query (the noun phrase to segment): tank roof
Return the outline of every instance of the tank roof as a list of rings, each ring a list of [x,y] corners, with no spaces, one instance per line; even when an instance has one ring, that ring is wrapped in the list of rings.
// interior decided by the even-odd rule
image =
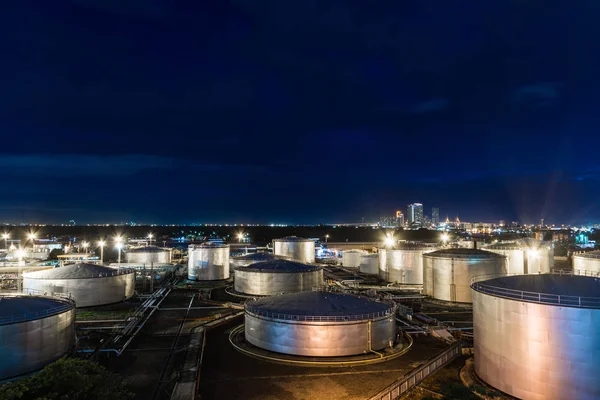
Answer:
[[[576,254],[574,254],[574,258],[575,257],[589,258],[600,259],[600,250],[596,250],[596,251],[585,252]]]
[[[37,319],[61,313],[74,308],[74,303],[67,300],[63,300],[56,298],[38,296],[20,295],[12,295],[8,296],[0,296],[0,325]]]
[[[250,253],[252,254],[248,254],[240,256],[233,257],[233,260],[248,261],[264,261],[278,259],[278,257],[272,254],[268,253]]]
[[[51,269],[32,272],[24,273],[25,277],[33,279],[72,279],[91,278],[111,276],[133,273],[134,271],[126,269],[117,269],[100,265],[85,263],[77,263]]]
[[[522,250],[524,246],[518,243],[496,243],[498,244],[493,244],[485,246],[483,250],[488,249],[507,250]]]
[[[127,248],[126,253],[153,253],[168,252],[171,250],[170,249],[158,247],[159,246],[143,246],[145,247],[140,247],[128,249]]]
[[[303,263],[282,259],[274,259],[272,260],[255,263],[247,267],[237,267],[233,269],[236,270],[239,268],[244,271],[255,272],[285,273],[296,273],[316,271],[322,269],[322,267],[304,264]]]
[[[459,258],[482,259],[505,259],[506,257],[502,255],[495,253],[483,250],[478,249],[458,248],[452,248],[448,249],[444,249],[431,252],[427,253],[423,255],[424,257],[439,258]]]
[[[344,250],[343,253],[348,253],[353,254],[351,253],[362,254],[366,254],[367,252],[366,250],[358,249],[350,249],[348,250]]]
[[[376,253],[370,253],[368,254],[364,254],[362,257],[374,258],[378,258],[380,256]]]
[[[437,247],[429,245],[422,243],[399,243],[395,245],[392,249],[387,249],[388,251],[395,250],[426,250],[428,249],[435,250]]]
[[[375,313],[381,313],[389,310],[393,310],[394,306],[389,304],[353,295],[339,293],[319,291],[311,291],[271,297],[263,298],[247,303],[247,308],[250,312],[267,313],[275,313],[302,316],[325,316],[329,317],[334,316],[344,317]]]
[[[515,298],[519,300],[570,306],[576,306],[581,305],[587,307],[600,309],[600,278],[572,275],[542,274],[526,275],[506,276],[480,281],[473,284],[475,290],[503,297]],[[588,300],[579,304],[579,298]],[[522,291],[526,294],[521,296]]]
[[[229,244],[220,244],[212,242],[202,242],[204,243],[196,244],[191,244],[187,247],[190,249],[199,248],[229,248]]]
[[[292,242],[313,242],[313,240],[295,236],[289,236],[285,237],[276,239],[272,239],[275,241]]]

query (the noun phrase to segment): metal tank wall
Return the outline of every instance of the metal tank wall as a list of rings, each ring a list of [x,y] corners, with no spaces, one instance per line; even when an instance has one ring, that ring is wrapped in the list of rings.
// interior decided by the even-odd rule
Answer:
[[[554,250],[552,247],[544,246],[530,250],[526,250],[527,272],[529,274],[539,274],[550,273],[554,265]]]
[[[396,282],[404,284],[423,284],[423,254],[437,250],[434,248],[414,248],[410,249],[379,249],[379,277],[388,282]]]
[[[371,322],[367,320],[347,322],[310,322],[282,320],[278,320],[252,314],[247,311],[245,317],[245,337],[248,342],[258,347],[276,352],[304,356],[322,357],[348,356],[369,352],[369,329],[371,333],[371,350],[381,350],[396,339],[396,322],[393,316],[376,319]]]
[[[498,254],[503,255],[507,257],[507,270],[508,274],[525,274],[525,255],[524,251],[521,247],[507,248],[494,248],[493,246],[484,248],[484,250]]]
[[[217,280],[228,279],[230,275],[229,260],[230,250],[229,246],[216,246],[190,245],[188,252],[188,280]]]
[[[359,270],[361,273],[377,275],[379,271],[379,254],[369,254],[361,256]]]
[[[506,274],[507,269],[506,262],[506,258],[502,257],[495,258],[459,257],[446,257],[432,256],[424,254],[424,274],[423,293],[436,299],[445,301],[470,303],[472,301],[470,285],[473,277],[481,275],[489,275]]]
[[[127,263],[142,265],[149,265],[153,263],[156,265],[165,265],[171,263],[171,252],[168,250],[164,250],[160,249],[163,251],[157,251],[153,252],[151,251],[145,252],[139,251],[129,252],[125,252],[125,258]]]
[[[274,272],[249,270],[246,268],[243,267],[235,269],[235,275],[234,288],[237,292],[254,295],[265,296],[286,293],[294,293],[306,291],[310,291],[323,285],[323,270],[320,268],[313,271],[301,272]]]
[[[576,273],[583,274],[586,272],[589,274],[600,274],[600,252],[596,251],[593,252],[577,254],[573,255],[573,269]]]
[[[355,268],[359,268],[362,256],[368,253],[363,250],[347,250],[342,253],[342,264],[344,267]]]
[[[23,273],[23,288],[28,289],[37,290],[43,292],[70,295],[75,301],[77,308],[94,306],[121,302],[130,298],[134,295],[135,285],[135,271],[131,270],[114,276],[71,279],[39,279],[28,277],[27,273]]]
[[[275,239],[273,242],[274,255],[282,257],[287,259],[304,263],[315,263],[315,245],[312,240],[304,239],[293,239],[289,240],[281,239]]]
[[[70,352],[75,345],[75,311],[74,307],[67,311],[44,318],[12,324],[0,325],[0,336],[2,340],[0,344],[0,380],[18,376],[36,371]]]
[[[600,310],[538,304],[497,297],[472,290],[475,346],[475,370],[478,376],[492,386],[508,394],[526,400],[562,400],[567,399],[590,400],[600,398],[600,381],[599,377],[600,365],[600,335]]]

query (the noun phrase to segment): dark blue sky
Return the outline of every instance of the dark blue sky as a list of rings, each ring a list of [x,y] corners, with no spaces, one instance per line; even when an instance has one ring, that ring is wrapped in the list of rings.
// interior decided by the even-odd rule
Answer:
[[[64,222],[73,219],[83,222],[132,220],[150,222],[285,222],[304,223],[373,220],[415,201],[440,208],[441,217],[458,215],[464,220],[547,220],[566,223],[600,221],[600,81],[600,1],[471,1],[252,1],[74,0],[4,1],[0,15],[0,129],[3,135],[0,150],[0,221]]]

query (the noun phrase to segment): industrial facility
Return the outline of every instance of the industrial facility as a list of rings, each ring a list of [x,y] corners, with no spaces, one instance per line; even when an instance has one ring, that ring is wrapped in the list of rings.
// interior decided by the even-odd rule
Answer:
[[[265,298],[245,303],[245,336],[247,341],[255,346],[275,352],[294,355],[320,357],[327,356],[331,357],[355,355],[380,350],[394,345],[397,335],[395,314],[396,306],[352,295],[319,291],[313,291]]]
[[[379,277],[387,282],[393,283],[395,282],[403,284],[423,284],[423,254],[435,251],[435,247],[430,246],[423,244],[397,244],[394,249],[379,249]]]
[[[533,242],[521,242],[493,244],[483,247],[484,250],[499,254],[507,257],[507,269],[509,274],[533,274],[548,273],[552,270],[554,263],[554,252],[552,246],[543,242],[531,241]]]
[[[75,345],[75,304],[70,300],[57,297],[30,295],[13,295],[1,294],[0,299],[0,334],[2,338],[0,346],[0,354],[4,355],[4,360],[0,364],[0,380],[11,378],[37,371],[52,362],[72,351]]]
[[[161,248],[157,246],[146,246],[142,247],[130,248],[124,253],[127,264],[146,265],[167,265],[171,263],[171,250],[167,248]]]
[[[379,271],[379,255],[375,253],[376,254],[368,254],[362,255],[360,259],[359,272],[373,275],[377,275]]]
[[[359,268],[362,256],[368,254],[365,250],[356,249],[347,250],[342,252],[342,264],[344,267],[355,268]]]
[[[279,260],[274,260],[256,263],[246,267],[236,267],[234,270],[235,277],[234,286],[236,292],[252,295],[261,296],[294,293],[313,290],[315,288],[320,288],[323,284],[323,269],[317,266],[304,264],[287,260]]]
[[[188,248],[188,280],[218,280],[229,279],[230,275],[230,249],[229,245],[210,243],[212,242],[207,242],[197,245],[190,245]]]
[[[57,268],[23,273],[23,289],[28,290],[33,290],[48,294],[55,293],[69,296],[75,301],[77,308],[110,304],[124,301],[132,297],[135,290],[135,271],[131,269],[116,269],[94,264],[81,263],[72,264]]]
[[[600,398],[600,381],[597,374],[600,369],[600,341],[598,335],[600,324],[600,281],[595,278],[581,276],[542,274],[503,277],[474,282],[472,286],[475,345],[475,370],[478,376],[492,386],[512,396],[526,400],[551,399],[575,399],[590,400]]]
[[[271,261],[279,258],[269,253],[251,253],[240,256],[232,257],[230,259],[230,268],[235,270],[235,267],[245,267],[255,263],[266,261]]]
[[[471,291],[470,286],[473,276],[507,274],[507,260],[505,256],[483,250],[462,248],[438,250],[430,253],[423,254],[424,262],[424,271],[423,292],[427,295],[439,300],[454,302],[471,303]]]
[[[592,251],[590,252],[585,252],[577,253],[573,255],[573,271],[576,273],[586,275],[586,274],[600,276],[600,251]]]
[[[315,244],[313,240],[301,238],[294,236],[291,236],[273,240],[273,254],[290,260],[305,263],[315,263]]]

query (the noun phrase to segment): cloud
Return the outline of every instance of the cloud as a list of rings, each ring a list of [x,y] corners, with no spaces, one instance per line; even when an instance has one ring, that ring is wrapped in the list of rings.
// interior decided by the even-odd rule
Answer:
[[[539,107],[550,105],[557,101],[560,95],[560,90],[562,87],[562,82],[543,82],[535,84],[527,85],[518,88],[513,91],[513,101],[518,104],[531,105]]]
[[[430,112],[437,111],[444,109],[448,106],[449,102],[446,98],[436,98],[432,99],[418,103],[413,107],[412,112],[417,114],[421,114]]]

